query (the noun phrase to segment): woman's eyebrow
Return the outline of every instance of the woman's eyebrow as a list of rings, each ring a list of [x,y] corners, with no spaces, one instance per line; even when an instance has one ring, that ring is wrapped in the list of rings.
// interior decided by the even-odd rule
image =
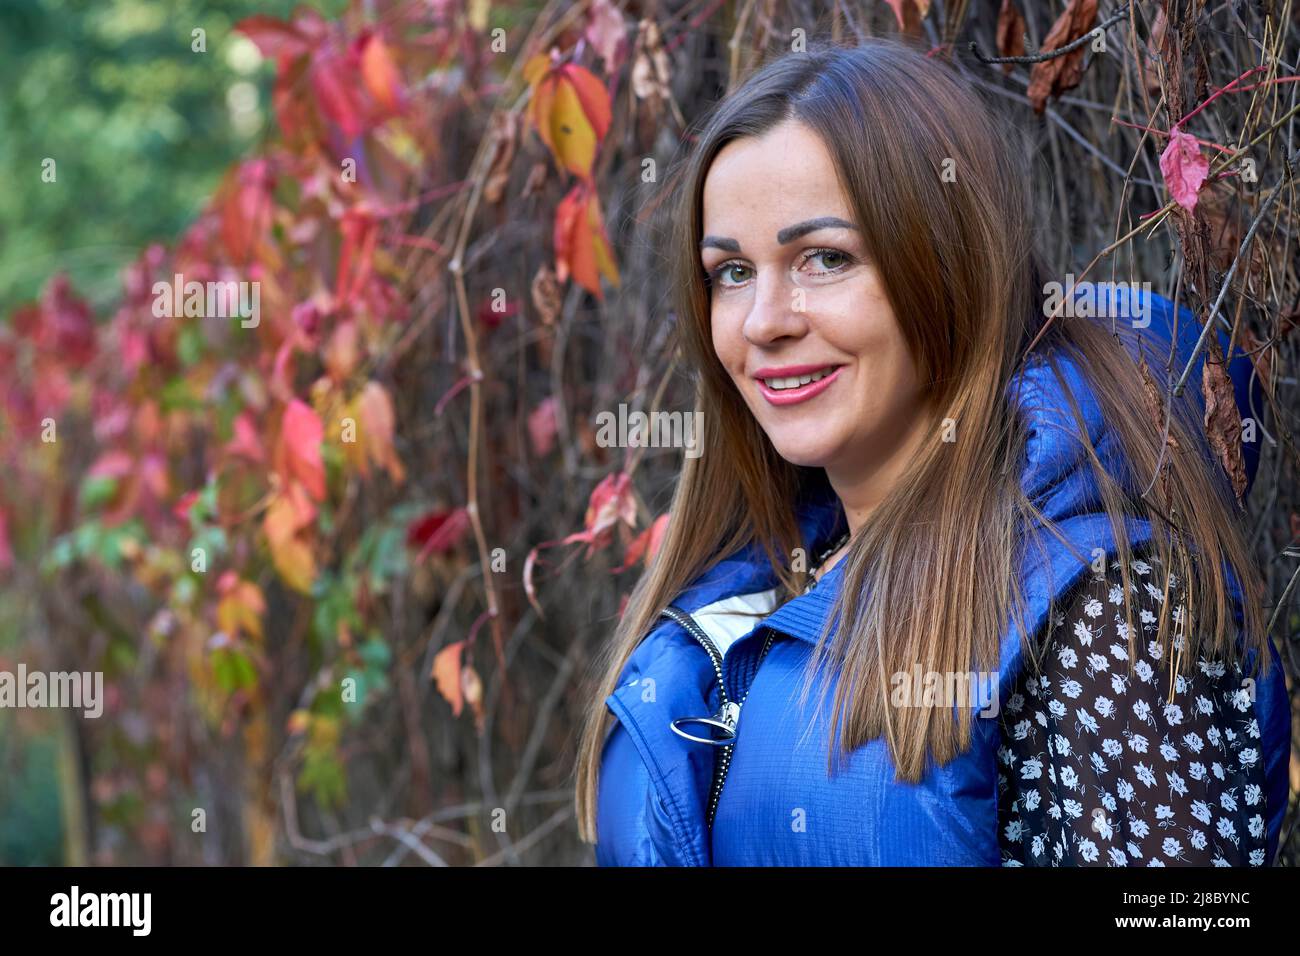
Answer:
[[[844,228],[857,229],[856,224],[834,216],[825,216],[804,221],[780,230],[776,237],[778,244],[786,244],[810,232],[826,228]],[[729,252],[740,252],[740,246],[736,240],[728,237],[706,236],[700,241],[700,249],[716,248]]]
[[[858,229],[853,223],[835,216],[824,216],[805,221],[782,229],[778,232],[776,237],[778,244],[786,244],[810,232],[826,228],[843,228]]]

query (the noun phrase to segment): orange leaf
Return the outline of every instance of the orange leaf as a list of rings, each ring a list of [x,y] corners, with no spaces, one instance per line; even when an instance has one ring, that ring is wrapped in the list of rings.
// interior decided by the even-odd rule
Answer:
[[[393,61],[390,50],[378,34],[373,34],[364,40],[361,53],[361,70],[363,82],[371,96],[388,113],[397,113],[402,110],[404,95],[402,79]]]
[[[598,196],[588,183],[579,183],[565,197],[557,208],[554,235],[557,277],[563,283],[571,274],[575,281],[603,302],[603,292],[598,278],[602,274],[617,288],[621,280],[611,252],[601,214]]]
[[[260,589],[254,582],[237,580],[231,571],[223,575],[218,589],[224,592],[217,608],[217,622],[220,629],[232,637],[238,634],[247,634],[260,640],[263,636],[262,617],[265,612],[265,601]]]
[[[359,423],[368,458],[373,462],[386,468],[394,483],[401,483],[405,477],[404,469],[393,447],[393,441],[395,428],[393,408],[388,393],[378,382],[370,381],[365,386],[358,400]]]
[[[460,715],[464,702],[463,688],[461,674],[462,667],[461,660],[467,641],[461,640],[447,645],[435,656],[431,675],[439,692],[451,705],[454,717]]]
[[[330,336],[322,355],[322,360],[329,375],[337,382],[341,383],[347,379],[355,369],[359,358],[359,332],[357,322],[349,319],[339,323]]]
[[[624,562],[619,568],[615,569],[615,573],[619,573],[628,569],[644,558],[647,567],[653,559],[659,548],[668,524],[669,514],[665,513],[657,518],[652,525],[635,538],[627,547]]]
[[[289,587],[307,594],[315,577],[315,566],[313,553],[308,543],[298,532],[310,525],[317,511],[302,486],[292,481],[287,487],[273,497],[263,518],[263,528],[275,568]]]

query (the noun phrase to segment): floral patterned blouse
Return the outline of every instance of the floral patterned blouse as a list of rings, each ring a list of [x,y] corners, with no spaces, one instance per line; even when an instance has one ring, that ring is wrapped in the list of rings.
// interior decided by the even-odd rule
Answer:
[[[1087,575],[1068,600],[1060,603],[1037,668],[1028,660],[1016,689],[1000,713],[1002,742],[999,752],[999,835],[1003,866],[1261,866],[1266,862],[1265,773],[1252,694],[1239,666],[1205,658],[1195,661],[1188,676],[1177,676],[1170,696],[1170,666],[1155,639],[1162,601],[1170,600],[1173,625],[1181,624],[1180,581],[1170,574],[1167,598],[1158,560],[1145,554],[1130,562],[1134,656],[1130,673],[1129,627],[1125,620],[1119,562],[1112,562],[1105,573]],[[1183,636],[1175,625],[1172,650],[1182,650]]]

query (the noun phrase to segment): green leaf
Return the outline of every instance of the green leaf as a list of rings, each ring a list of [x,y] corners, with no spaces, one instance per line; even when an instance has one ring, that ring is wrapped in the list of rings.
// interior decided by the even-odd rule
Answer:
[[[117,492],[119,485],[118,479],[111,476],[85,477],[81,484],[79,498],[79,505],[83,511],[95,511],[101,508],[111,500]]]

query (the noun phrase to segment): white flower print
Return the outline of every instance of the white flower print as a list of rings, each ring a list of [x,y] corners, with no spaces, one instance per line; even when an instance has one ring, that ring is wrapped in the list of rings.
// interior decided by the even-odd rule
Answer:
[[[998,721],[1002,739],[997,761],[1008,770],[998,775],[998,832],[1004,866],[1161,866],[1172,865],[1267,866],[1268,819],[1259,723],[1239,665],[1198,653],[1178,580],[1145,554],[1132,562],[1131,610],[1137,629],[1126,621],[1120,563],[1110,560],[1105,575],[1086,576],[1052,617],[1043,654],[1023,672]],[[1162,601],[1168,601],[1173,626],[1167,655],[1158,632]]]
[[[1091,626],[1085,621],[1080,620],[1075,623],[1074,630],[1075,635],[1081,645],[1087,646],[1091,645],[1094,637]]]

